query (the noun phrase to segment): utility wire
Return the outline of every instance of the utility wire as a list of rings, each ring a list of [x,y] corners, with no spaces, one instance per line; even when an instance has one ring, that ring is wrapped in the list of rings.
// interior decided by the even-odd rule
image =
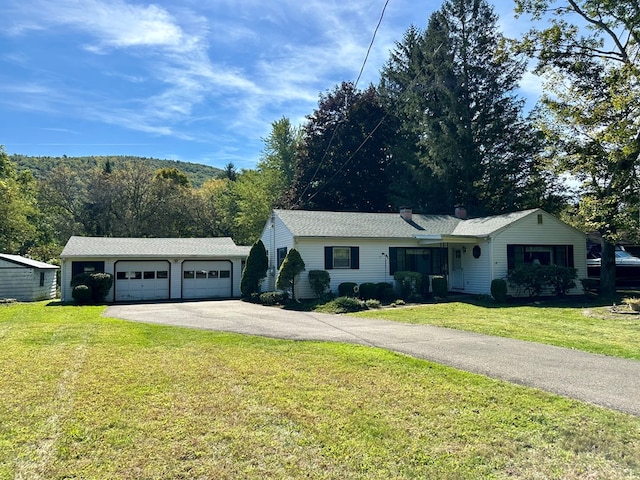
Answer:
[[[343,122],[340,119],[336,124],[332,133],[330,140],[316,169],[312,177],[305,187],[302,193],[298,197],[298,201],[294,204],[299,204],[307,191],[310,188],[319,172],[322,165],[328,154],[331,147],[339,126]],[[355,91],[360,80],[367,62],[376,37],[377,33],[382,22],[388,5],[390,0],[386,0],[377,24],[375,28],[364,59],[355,82],[354,85],[354,91]],[[386,116],[386,114],[383,118],[373,130],[365,139],[356,150],[338,170],[325,185],[331,181],[344,167],[363,146],[380,125]],[[315,192],[310,198],[313,198],[319,192]],[[348,97],[345,100],[345,108],[347,105]]]

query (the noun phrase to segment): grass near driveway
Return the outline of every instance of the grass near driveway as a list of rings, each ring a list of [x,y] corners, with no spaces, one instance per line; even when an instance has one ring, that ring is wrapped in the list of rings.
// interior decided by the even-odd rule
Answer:
[[[523,306],[514,305],[506,306],[480,305],[464,302],[441,303],[366,311],[354,314],[363,317],[379,318],[417,324],[426,324],[476,332],[492,335],[514,338],[581,350],[589,352],[640,360],[640,316],[611,314],[608,307],[587,304],[581,305],[568,302],[562,305],[546,304]]]
[[[520,478],[525,479],[628,479],[640,477],[640,418],[610,411],[373,348],[326,343],[285,341],[128,322],[101,317],[101,307],[48,306],[40,304],[0,305],[0,478],[200,479],[426,479]]]

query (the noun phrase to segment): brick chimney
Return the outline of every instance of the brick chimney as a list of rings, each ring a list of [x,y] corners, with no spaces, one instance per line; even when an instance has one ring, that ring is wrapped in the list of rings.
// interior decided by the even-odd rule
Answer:
[[[410,207],[400,207],[400,212],[399,210],[400,215],[404,220],[409,222],[412,221],[412,208]]]
[[[467,218],[467,212],[465,207],[463,206],[456,206],[455,209],[455,217],[459,219],[466,220]]]

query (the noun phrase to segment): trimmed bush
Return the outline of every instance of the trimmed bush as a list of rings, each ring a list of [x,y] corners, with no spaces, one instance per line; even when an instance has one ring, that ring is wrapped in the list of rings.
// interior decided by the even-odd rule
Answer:
[[[553,265],[544,266],[546,271],[546,283],[552,287],[556,296],[564,296],[570,290],[576,287],[577,270],[575,268]]]
[[[399,271],[394,274],[394,278],[399,285],[401,296],[406,299],[413,297],[420,294],[422,285],[422,274],[417,272],[403,271]]]
[[[356,297],[358,292],[358,287],[357,283],[351,282],[344,282],[338,285],[338,293],[339,297]]]
[[[288,299],[288,295],[286,292],[276,291],[271,292],[265,292],[259,295],[259,299],[261,304],[269,306],[276,305],[281,305],[285,304]]]
[[[377,287],[375,283],[366,282],[359,285],[359,294],[361,299],[366,300],[377,299]]]
[[[291,292],[291,298],[295,300],[296,299],[295,292],[295,284],[297,276],[303,271],[305,270],[305,263],[296,249],[292,248],[287,254],[281,266],[280,267],[276,281],[276,288]]]
[[[107,295],[113,285],[113,276],[110,274],[102,272],[96,272],[92,273],[82,273],[73,277],[71,281],[71,287],[75,287],[80,285],[84,285],[90,288],[92,295],[91,300],[87,303],[92,303],[96,304],[104,302]]]
[[[242,296],[247,297],[254,293],[259,293],[261,284],[267,274],[268,264],[267,252],[262,241],[258,239],[251,248],[244,268],[242,274],[240,287]]]
[[[522,264],[508,272],[507,279],[510,285],[526,293],[531,297],[535,297],[539,295],[545,287],[551,288],[557,296],[562,296],[566,294],[568,290],[576,287],[577,270],[575,268],[552,265]]]
[[[491,295],[496,302],[501,303],[505,303],[507,300],[507,296],[508,288],[507,281],[503,279],[494,279],[491,283]]]
[[[434,296],[443,298],[447,297],[448,292],[447,279],[443,276],[434,276],[432,279],[432,291]]]
[[[311,270],[308,274],[308,278],[310,286],[317,298],[323,298],[327,292],[330,286],[330,274],[325,270]]]
[[[375,299],[369,299],[365,301],[365,306],[370,309],[376,309],[380,308],[381,304],[381,303],[379,300]]]
[[[334,302],[335,308],[336,313],[344,313],[355,312],[360,311],[365,309],[365,304],[359,300],[355,298],[347,296],[342,296],[344,297],[339,297],[332,301]]]
[[[382,302],[390,301],[395,299],[396,294],[393,285],[387,282],[381,282],[376,284],[376,298]]]
[[[80,284],[73,287],[72,292],[72,296],[75,301],[79,305],[86,305],[92,303],[93,295],[92,289],[88,285]]]

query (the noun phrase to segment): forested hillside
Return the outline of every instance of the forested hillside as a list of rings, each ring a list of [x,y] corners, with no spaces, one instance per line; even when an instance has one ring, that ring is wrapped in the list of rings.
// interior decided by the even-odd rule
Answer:
[[[14,154],[10,156],[11,161],[15,164],[17,171],[30,170],[35,178],[39,180],[46,178],[55,167],[65,166],[76,172],[88,171],[96,167],[103,169],[108,161],[113,169],[119,169],[128,163],[141,163],[153,170],[169,168],[176,168],[185,173],[194,187],[200,187],[208,180],[219,177],[223,171],[217,168],[200,164],[179,161],[130,156],[120,156],[52,157],[47,156],[37,157]]]

